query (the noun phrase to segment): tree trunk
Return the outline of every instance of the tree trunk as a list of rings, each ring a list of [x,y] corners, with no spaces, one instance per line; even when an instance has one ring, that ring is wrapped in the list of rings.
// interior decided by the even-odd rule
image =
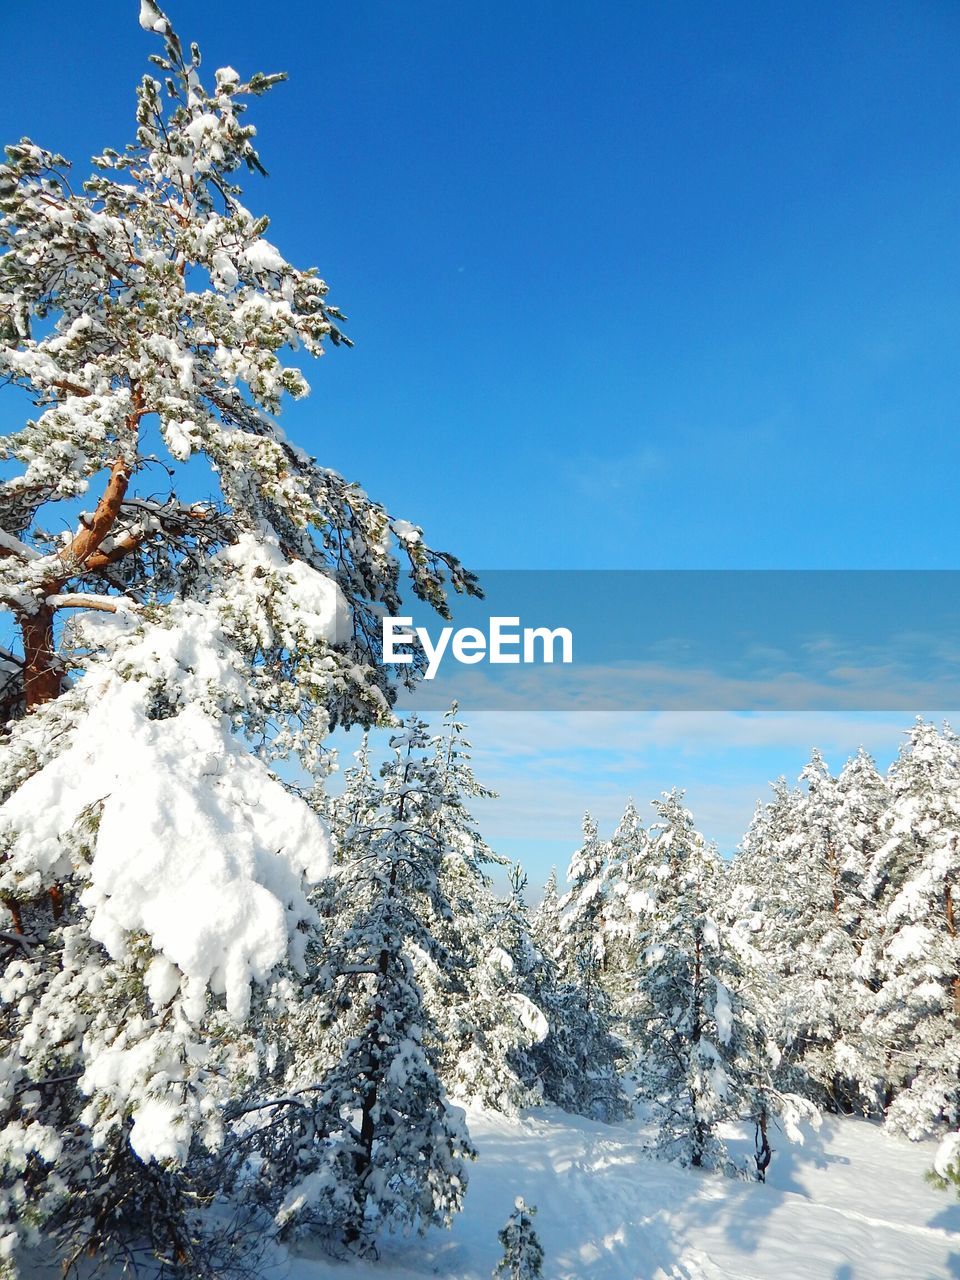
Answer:
[[[44,603],[32,614],[23,614],[20,619],[24,653],[24,689],[25,707],[27,712],[59,696],[62,684],[62,670],[54,648],[53,609]]]
[[[702,941],[701,928],[699,923],[695,926],[694,943],[694,976],[692,997],[693,1019],[688,1056],[692,1054],[700,1039],[703,1022],[702,1005]],[[693,1167],[701,1168],[706,1145],[706,1127],[704,1121],[696,1116],[696,1109],[699,1103],[699,1095],[691,1089],[691,1103],[694,1114],[694,1120],[692,1128],[692,1150],[691,1163]]]

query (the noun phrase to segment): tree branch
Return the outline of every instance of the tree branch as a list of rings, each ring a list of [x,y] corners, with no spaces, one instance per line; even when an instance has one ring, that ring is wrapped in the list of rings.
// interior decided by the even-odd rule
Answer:
[[[137,610],[138,603],[126,597],[114,597],[97,595],[89,593],[65,593],[46,597],[45,605],[52,610],[68,608],[79,608],[116,613],[125,613]]]

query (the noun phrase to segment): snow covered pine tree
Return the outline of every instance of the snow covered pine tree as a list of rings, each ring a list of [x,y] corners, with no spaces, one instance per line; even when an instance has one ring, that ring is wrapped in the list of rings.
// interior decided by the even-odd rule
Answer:
[[[453,558],[427,549],[419,533],[288,442],[273,420],[284,395],[305,396],[308,383],[282,354],[300,346],[311,356],[344,339],[317,272],[294,268],[264,236],[268,223],[243,207],[232,175],[241,167],[262,172],[242,103],[283,78],[218,70],[205,88],[195,45],[187,52],[152,0],[142,0],[140,25],[162,37],[165,51],[137,91],[137,137],[124,153],[103,152],[89,181],[72,187],[64,160],[25,140],[9,148],[0,172],[0,373],[34,402],[36,414],[1,444],[9,467],[0,487],[0,596],[10,618],[2,708],[8,724],[0,755],[0,874],[3,1044],[0,1065],[0,1274],[15,1275],[19,1250],[45,1233],[67,1263],[85,1249],[106,1255],[139,1243],[191,1278],[209,1274],[213,1264],[188,1210],[204,1191],[190,1172],[198,1153],[221,1142],[222,1108],[238,1075],[256,1076],[264,1059],[250,1017],[280,971],[297,972],[316,921],[305,888],[329,869],[329,842],[323,822],[269,767],[294,751],[309,769],[321,768],[324,736],[332,724],[383,719],[394,695],[378,657],[375,611],[397,612],[400,566],[390,539],[396,538],[418,594],[445,614],[444,587],[473,591],[476,583]],[[178,498],[215,484],[215,502]]]
[[[522,897],[524,876],[518,868],[513,868],[511,896],[504,902],[495,898],[486,866],[506,864],[507,860],[494,853],[479,834],[467,806],[469,799],[495,796],[478,783],[471,768],[470,745],[455,702],[445,717],[443,732],[433,739],[437,787],[436,827],[443,851],[440,886],[453,911],[449,919],[436,921],[436,930],[449,962],[439,974],[427,963],[420,969],[427,1003],[440,1034],[440,1071],[450,1091],[461,1099],[477,1101],[507,1113],[532,1102],[533,1096],[516,1071],[516,1055],[542,1040],[548,1032],[547,1022],[526,991],[531,948]]]
[[[791,1139],[799,1138],[798,1120],[813,1117],[813,1106],[773,1088],[768,1040],[746,993],[741,953],[746,951],[733,931],[723,931],[717,921],[724,867],[719,855],[694,827],[692,814],[683,806],[683,792],[675,790],[654,803],[658,817],[651,830],[650,857],[660,862],[656,888],[647,896],[637,934],[640,951],[640,1056],[638,1094],[647,1101],[660,1127],[655,1149],[684,1165],[737,1172],[718,1130],[722,1122],[750,1118],[758,1130],[757,1172],[762,1180],[771,1154],[765,1138],[768,1117],[778,1113]]]
[[[345,859],[332,882],[329,936],[322,948],[317,998],[297,1009],[286,1025],[290,1065],[277,1098],[253,1100],[246,1109],[253,1120],[241,1142],[258,1151],[261,1162],[253,1193],[266,1201],[283,1231],[312,1229],[336,1245],[367,1252],[379,1226],[444,1224],[460,1206],[466,1185],[465,1159],[474,1156],[461,1109],[449,1106],[437,1073],[437,1038],[415,971],[415,959],[428,958],[440,969],[446,953],[431,931],[432,923],[452,916],[439,876],[444,850],[435,819],[442,796],[423,723],[412,717],[390,741],[394,756],[383,768],[378,800],[346,834]]]
[[[880,823],[885,840],[875,852],[868,882],[878,901],[876,936],[871,942],[879,984],[874,1010],[867,1021],[866,1033],[884,1057],[881,1067],[890,1093],[887,1126],[915,1139],[938,1133],[943,1125],[960,1126],[960,1037],[956,1034],[960,1012],[960,937],[958,931],[960,868],[960,739],[946,725],[941,733],[932,725],[918,720],[889,773],[890,804]]]
[[[614,1010],[600,980],[605,955],[604,914],[606,909],[604,874],[606,848],[589,813],[583,819],[584,842],[571,859],[567,875],[572,887],[558,902],[555,897],[555,876],[551,877],[536,922],[537,942],[543,949],[529,993],[548,1020],[549,1034],[523,1055],[534,1074],[528,1083],[538,1086],[544,1099],[571,1111],[609,1122],[624,1118],[631,1110],[619,1075],[627,1056],[625,1046],[614,1030]]]
[[[514,1210],[504,1227],[497,1235],[504,1251],[503,1256],[493,1272],[493,1280],[535,1280],[542,1275],[543,1250],[532,1224],[532,1219],[537,1211],[536,1206],[527,1206],[522,1197],[517,1197]]]

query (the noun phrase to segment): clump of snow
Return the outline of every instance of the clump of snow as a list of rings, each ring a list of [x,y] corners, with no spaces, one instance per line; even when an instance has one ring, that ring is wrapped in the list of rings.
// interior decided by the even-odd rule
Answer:
[[[148,1098],[137,1106],[133,1112],[130,1145],[143,1161],[181,1161],[186,1158],[191,1135],[191,1127],[180,1107],[169,1098]]]
[[[405,520],[399,519],[395,519],[391,525],[392,530],[399,541],[408,544],[414,544],[418,542],[422,539],[422,531],[416,526]]]
[[[88,711],[71,744],[19,787],[0,808],[0,827],[9,837],[8,863],[42,873],[59,865],[94,796],[99,816],[94,826],[82,900],[90,914],[91,935],[117,959],[125,955],[131,935],[145,934],[170,967],[150,965],[145,982],[153,1004],[163,1004],[185,978],[196,994],[197,984],[225,997],[228,1011],[239,1020],[248,1013],[251,981],[262,981],[282,962],[302,963],[305,936],[299,925],[312,917],[304,887],[325,875],[330,865],[330,838],[321,820],[234,737],[229,719],[193,701],[163,719],[150,719],[151,681],[121,678],[95,669],[82,680]],[[139,648],[152,659],[152,673],[175,676],[187,653],[208,654],[208,679],[224,670],[189,627],[201,620],[185,612],[183,630],[152,629]]]
[[[302,629],[310,638],[331,644],[344,641],[352,634],[350,609],[343,594],[334,579],[300,560],[287,561],[274,540],[264,540],[245,533],[233,544],[224,548],[212,558],[214,564],[229,568],[235,588],[232,601],[233,608],[240,609],[261,603],[269,597],[275,620],[283,630],[282,640],[295,645],[297,631]]]
[[[637,916],[652,914],[656,908],[656,899],[645,889],[639,889],[627,893],[625,901],[630,911]]]
[[[236,267],[229,255],[222,249],[216,249],[213,254],[211,260],[211,267],[213,272],[225,288],[230,289],[234,288],[239,280],[239,275]]]
[[[940,1142],[934,1159],[933,1166],[937,1174],[945,1178],[949,1171],[960,1166],[960,1132],[953,1132],[948,1135]]]
[[[548,1020],[538,1006],[522,993],[509,993],[509,998],[514,1007],[521,1025],[533,1037],[534,1043],[540,1043],[547,1038],[550,1029]]]
[[[725,1045],[730,1044],[733,1028],[733,1017],[729,991],[723,983],[715,979],[716,994],[714,1006],[714,1015],[717,1026],[717,1031],[720,1041]]]
[[[163,434],[172,456],[179,461],[184,461],[189,458],[199,439],[197,425],[193,420],[187,419],[179,421],[168,419],[162,423]]]
[[[153,0],[141,0],[139,15],[139,24],[144,30],[164,35],[169,34],[169,22]]]
[[[144,980],[148,995],[155,1009],[159,1009],[168,1003],[180,990],[181,974],[178,968],[163,955],[156,955],[148,967]]]
[[[256,272],[281,272],[287,265],[286,261],[277,249],[266,240],[259,238],[244,248],[241,254],[242,260],[249,269]]]
[[[913,959],[922,959],[929,952],[931,944],[931,930],[924,924],[907,924],[900,929],[887,945],[887,955],[895,961],[900,962]]]
[[[719,943],[719,936],[716,923],[709,917],[705,919],[703,927],[703,939],[707,947],[714,948],[718,947]]]

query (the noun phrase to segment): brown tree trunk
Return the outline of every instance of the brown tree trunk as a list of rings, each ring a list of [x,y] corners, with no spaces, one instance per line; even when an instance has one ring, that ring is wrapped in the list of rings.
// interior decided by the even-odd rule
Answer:
[[[61,691],[62,673],[54,648],[53,620],[55,611],[47,605],[41,605],[34,613],[22,615],[20,621],[24,652],[24,686],[25,706],[27,712],[57,697]]]

